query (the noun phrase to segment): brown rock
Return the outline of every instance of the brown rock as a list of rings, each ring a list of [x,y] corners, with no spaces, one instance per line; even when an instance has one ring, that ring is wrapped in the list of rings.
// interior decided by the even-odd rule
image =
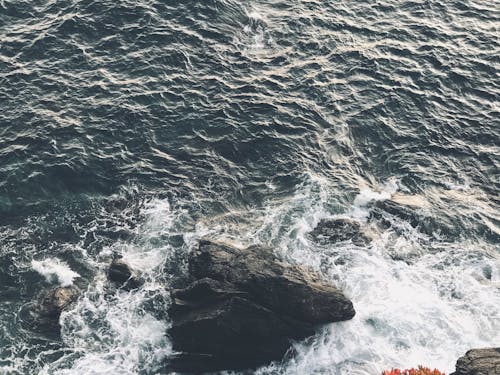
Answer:
[[[30,305],[26,319],[31,328],[35,330],[52,334],[58,334],[60,329],[59,324],[59,319],[62,312],[70,307],[73,302],[78,298],[78,291],[73,287],[58,287],[42,294],[36,302]]]
[[[265,306],[274,310],[314,324],[318,324],[351,319],[355,314],[352,303],[335,287],[322,281],[319,276],[299,266],[291,266],[277,259],[272,249],[255,245],[244,250],[214,242],[206,241],[200,241],[200,246],[191,259],[189,266],[190,274],[198,279],[209,278],[234,284],[235,288],[251,295],[253,299]]]

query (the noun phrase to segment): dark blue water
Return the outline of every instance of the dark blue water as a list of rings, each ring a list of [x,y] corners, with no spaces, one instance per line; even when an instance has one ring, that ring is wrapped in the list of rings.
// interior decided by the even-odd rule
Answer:
[[[11,374],[165,374],[164,364],[171,351],[167,331],[168,285],[185,271],[186,256],[202,235],[242,244],[270,243],[286,260],[315,268],[346,291],[359,312],[354,320],[325,327],[310,342],[297,344],[298,357],[260,369],[259,374],[376,374],[388,367],[424,364],[449,371],[465,349],[500,344],[500,198],[500,97],[499,1],[334,1],[222,0],[197,1],[0,1],[0,372]],[[82,293],[75,307],[61,316],[62,340],[37,334],[23,324],[22,312],[40,292],[56,285],[76,285]],[[322,247],[309,241],[307,234],[322,217],[346,216],[359,220],[374,240],[366,248],[344,243]],[[140,290],[129,292],[110,291],[105,278],[105,267],[116,253],[124,256],[148,281]],[[395,201],[396,211],[375,206],[383,201]]]

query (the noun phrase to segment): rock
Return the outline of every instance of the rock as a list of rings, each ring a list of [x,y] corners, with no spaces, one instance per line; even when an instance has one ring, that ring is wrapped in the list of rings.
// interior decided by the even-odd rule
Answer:
[[[340,218],[336,219],[324,219],[320,221],[313,231],[308,234],[313,240],[321,244],[326,244],[346,241],[350,241],[359,246],[366,245],[370,240],[361,231],[360,224],[356,221],[344,218]]]
[[[462,357],[457,360],[455,372],[451,375],[500,375],[500,348],[486,348],[484,349],[476,349],[470,350]]]
[[[135,276],[132,270],[128,264],[122,259],[114,259],[110,265],[108,271],[108,279],[113,282],[118,286],[128,290],[137,288],[142,284],[141,280]]]
[[[409,223],[414,228],[432,237],[437,234],[441,237],[450,238],[454,238],[460,234],[460,227],[455,224],[445,217],[436,217],[428,214],[428,210],[424,210],[409,206],[407,206],[391,200],[375,201],[371,207],[370,216],[369,220],[375,220],[383,227],[388,228],[392,228],[397,232],[401,231],[397,223],[400,221]],[[398,219],[395,224],[394,219]]]
[[[214,303],[214,301],[226,299],[233,296],[238,296],[247,297],[246,293],[234,289],[232,285],[227,283],[223,283],[209,278],[204,278],[194,282],[185,289],[175,290],[171,293],[174,300],[169,312],[171,316],[180,316],[196,308]]]
[[[170,359],[170,366],[177,371],[213,371],[254,367],[283,357],[294,340],[301,340],[314,334],[315,325],[351,319],[355,313],[351,302],[336,288],[324,282],[315,274],[301,267],[288,265],[280,261],[269,248],[253,246],[246,249],[240,249],[220,243],[202,240],[197,251],[192,254],[189,263],[189,274],[194,280],[187,288],[171,292],[173,301],[169,312],[173,320],[173,325],[169,331],[174,349],[181,352]]]
[[[38,301],[30,305],[30,308],[28,312],[27,321],[32,329],[39,331],[55,334],[59,334],[59,319],[62,312],[70,307],[70,305],[78,298],[78,291],[73,287],[58,287],[43,294],[39,297]]]
[[[263,362],[281,358],[286,352],[290,345],[290,339],[301,339],[314,333],[311,325],[291,319],[287,319],[266,308],[247,299],[234,296],[194,310],[177,319],[170,331],[170,335],[175,339],[174,347],[189,353],[207,353],[211,355],[213,360],[220,364],[210,370],[224,369],[228,366],[249,367]]]
[[[351,302],[336,288],[320,280],[318,276],[301,267],[288,265],[278,260],[270,248],[253,246],[243,250],[210,241],[201,241],[199,248],[191,259],[189,265],[189,273],[197,279],[209,278],[230,283],[234,285],[236,289],[249,293],[254,300],[267,307],[282,313],[289,314],[296,318],[316,324],[351,319],[355,313]]]

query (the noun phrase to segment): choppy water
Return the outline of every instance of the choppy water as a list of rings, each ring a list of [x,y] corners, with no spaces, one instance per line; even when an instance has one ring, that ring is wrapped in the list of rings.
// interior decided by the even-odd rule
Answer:
[[[186,254],[204,234],[242,244],[269,243],[288,261],[311,266],[343,288],[354,303],[358,314],[352,321],[326,326],[313,339],[297,344],[298,357],[257,370],[259,374],[346,374],[375,375],[385,368],[423,364],[449,371],[467,348],[500,345],[500,219],[499,188],[500,4],[497,0],[333,1],[297,0],[121,1],[0,1],[0,372],[10,374],[165,374],[164,362],[171,351],[165,332],[170,322],[164,311],[170,300],[164,287],[185,271]],[[22,311],[45,287],[73,284],[84,290],[75,307],[61,317],[62,341],[33,333],[22,323]],[[375,240],[365,248],[346,243],[322,247],[311,242],[306,235],[322,217],[347,216],[360,220]],[[108,287],[104,270],[113,254],[121,254],[146,276],[147,283],[135,292],[116,292]],[[391,199],[404,204],[402,213],[377,209],[372,201]]]

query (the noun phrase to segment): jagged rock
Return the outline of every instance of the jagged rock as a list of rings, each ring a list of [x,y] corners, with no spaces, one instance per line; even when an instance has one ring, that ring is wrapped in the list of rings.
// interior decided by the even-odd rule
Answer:
[[[451,375],[500,375],[500,348],[485,348],[483,349],[476,349],[470,350],[462,357],[457,360],[455,372]]]
[[[198,249],[189,263],[189,273],[198,279],[207,278],[232,283],[237,289],[248,293],[259,303],[276,311],[291,315],[298,319],[315,323],[323,323],[351,319],[355,313],[351,302],[337,288],[320,280],[319,276],[301,267],[292,266],[278,260],[270,248],[253,246],[243,250],[218,243],[207,241],[201,241]]]
[[[360,225],[357,221],[345,218],[339,218],[337,219],[324,219],[320,221],[314,229],[314,230],[309,233],[309,236],[318,243],[325,244],[346,241],[350,241],[359,246],[365,245],[370,241],[369,238],[362,233]]]
[[[122,259],[114,259],[110,265],[108,271],[108,279],[116,284],[116,285],[125,289],[133,289],[138,287],[142,284],[141,279],[135,276],[129,265]]]
[[[429,218],[421,217],[416,213],[414,208],[402,205],[391,200],[383,200],[381,201],[377,201],[372,204],[372,209],[370,213],[370,219],[376,219],[385,227],[391,227],[392,225],[391,221],[386,219],[387,213],[409,223],[413,227],[420,227],[425,233],[430,233],[433,231],[429,231]]]
[[[260,365],[283,357],[290,347],[292,341],[303,339],[314,334],[314,325],[351,319],[355,313],[351,302],[336,288],[324,282],[315,274],[303,268],[286,264],[278,259],[269,248],[253,246],[245,249],[240,249],[220,243],[202,240],[197,251],[192,254],[189,263],[189,274],[195,281],[186,288],[172,292],[172,305],[169,311],[174,323],[169,331],[174,349],[183,352],[170,359],[170,364],[176,371],[213,371],[227,369],[241,369]]]
[[[35,303],[31,304],[28,313],[27,321],[34,330],[51,333],[59,333],[59,320],[61,313],[69,307],[78,298],[78,292],[76,288],[72,287],[58,287],[47,292],[41,295]]]
[[[417,208],[401,204],[391,200],[375,201],[371,207],[370,220],[375,220],[384,227],[388,228],[391,227],[397,231],[401,230],[394,223],[394,217],[408,223],[413,227],[426,234],[432,236],[437,234],[442,237],[454,237],[460,234],[460,228],[454,224],[448,219],[444,217],[439,218],[425,213],[425,211]]]

